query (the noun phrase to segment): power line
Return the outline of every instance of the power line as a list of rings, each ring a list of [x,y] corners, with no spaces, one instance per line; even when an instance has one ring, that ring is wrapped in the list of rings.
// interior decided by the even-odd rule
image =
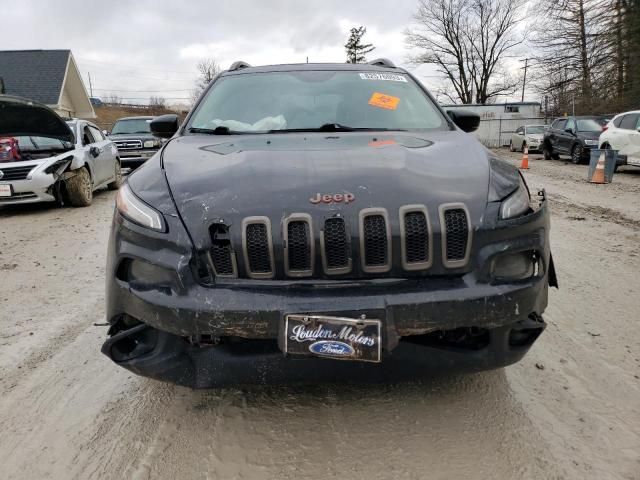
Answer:
[[[86,59],[82,57],[77,57],[78,60],[84,63],[90,63],[99,64],[124,68],[137,69],[141,66],[123,64],[119,62],[109,62],[94,60]],[[183,71],[179,71],[160,69],[156,69],[145,67],[144,68],[145,71],[153,71],[161,73],[175,73],[189,75],[197,75],[196,71],[191,72]]]
[[[193,89],[177,89],[155,90],[129,90],[125,89],[105,88],[93,88],[93,90],[100,91],[114,92],[135,93],[152,93],[175,92],[191,92]]]

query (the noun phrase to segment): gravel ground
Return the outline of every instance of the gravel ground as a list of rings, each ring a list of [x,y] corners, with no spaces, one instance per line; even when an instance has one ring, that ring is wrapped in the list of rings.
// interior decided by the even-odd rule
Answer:
[[[104,270],[106,243],[115,194],[100,191],[89,209],[38,207],[0,208],[0,272],[3,284],[0,301],[0,478],[92,478],[287,479],[336,478],[373,479],[476,478],[640,479],[640,169],[623,168],[609,186],[586,183],[586,167],[531,156],[531,168],[524,174],[532,187],[545,187],[552,203],[552,246],[561,288],[552,290],[545,318],[549,327],[522,362],[506,369],[467,376],[452,376],[419,383],[388,386],[263,387],[194,391],[137,377],[113,365],[98,352],[106,331],[92,323],[104,321]],[[501,149],[499,154],[517,163],[520,156]]]

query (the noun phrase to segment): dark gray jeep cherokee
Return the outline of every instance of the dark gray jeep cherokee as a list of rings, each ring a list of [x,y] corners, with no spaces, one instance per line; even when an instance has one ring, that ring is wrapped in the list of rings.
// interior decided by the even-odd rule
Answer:
[[[480,122],[475,114],[443,110],[413,76],[384,59],[365,64],[313,64],[252,67],[240,61],[220,75],[205,91],[181,127],[173,114],[156,118],[150,125],[155,135],[170,139],[157,155],[132,174],[119,192],[109,246],[107,272],[108,338],[101,350],[117,364],[138,374],[193,387],[207,387],[235,383],[390,381],[418,377],[438,370],[475,371],[501,367],[519,361],[543,330],[549,285],[557,286],[549,245],[549,215],[543,190],[531,196],[519,170],[497,159],[470,134]]]

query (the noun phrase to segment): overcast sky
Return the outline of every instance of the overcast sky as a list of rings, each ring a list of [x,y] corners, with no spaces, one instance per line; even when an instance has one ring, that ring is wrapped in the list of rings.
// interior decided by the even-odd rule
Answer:
[[[226,69],[233,61],[241,59],[255,65],[305,62],[308,56],[310,62],[343,62],[345,58],[344,46],[350,27],[362,25],[367,27],[366,40],[377,47],[368,58],[385,57],[415,72],[424,84],[433,91],[441,82],[432,67],[422,66],[417,69],[408,63],[409,51],[405,48],[403,30],[409,26],[417,4],[417,0],[233,0],[140,0],[134,1],[23,0],[11,2],[11,8],[3,13],[1,49],[71,49],[88,88],[87,74],[91,73],[94,95],[99,97],[114,93],[133,103],[145,103],[150,95],[162,95],[171,103],[180,103],[188,99],[196,78],[196,64],[202,58],[213,57]]]

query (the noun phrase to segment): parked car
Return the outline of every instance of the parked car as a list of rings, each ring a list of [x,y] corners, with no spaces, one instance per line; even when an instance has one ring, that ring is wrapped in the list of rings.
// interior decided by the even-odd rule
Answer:
[[[512,135],[509,145],[510,151],[514,152],[517,150],[524,151],[525,146],[527,146],[529,151],[540,151],[542,146],[542,142],[545,131],[545,125],[527,125],[517,128],[516,130]]]
[[[569,155],[573,163],[578,164],[588,162],[590,154],[590,149],[598,146],[598,139],[608,118],[600,116],[570,116],[558,118],[554,121],[549,129],[545,132],[543,142],[543,151],[545,159],[558,159],[560,154]]]
[[[152,116],[138,116],[122,118],[115,122],[108,137],[116,144],[123,167],[135,168],[139,166],[154,155],[159,149],[162,144],[161,139],[153,136],[150,130],[150,124],[154,117]]]
[[[531,195],[518,169],[496,157],[468,133],[479,127],[479,116],[466,111],[443,111],[415,77],[384,59],[368,64],[312,64],[253,67],[239,61],[212,82],[180,128],[176,114],[157,117],[151,124],[152,133],[170,139],[156,156],[130,175],[118,194],[108,249],[106,317],[110,326],[102,351],[117,364],[138,374],[194,387],[238,383],[380,380],[411,378],[442,368],[452,371],[480,371],[518,362],[542,332],[549,285],[557,286],[549,244],[549,213],[544,191]]]
[[[0,182],[0,205],[57,201],[75,206],[88,206],[92,201],[93,191],[104,186],[113,189],[119,188],[122,180],[120,166],[116,148],[110,140],[106,139],[93,123],[82,120],[70,120],[66,122],[47,106],[22,98],[4,95],[0,95]]]
[[[632,111],[620,114],[614,117],[607,125],[599,138],[600,148],[618,150],[618,160],[617,165],[632,165],[640,167],[640,111]]]

